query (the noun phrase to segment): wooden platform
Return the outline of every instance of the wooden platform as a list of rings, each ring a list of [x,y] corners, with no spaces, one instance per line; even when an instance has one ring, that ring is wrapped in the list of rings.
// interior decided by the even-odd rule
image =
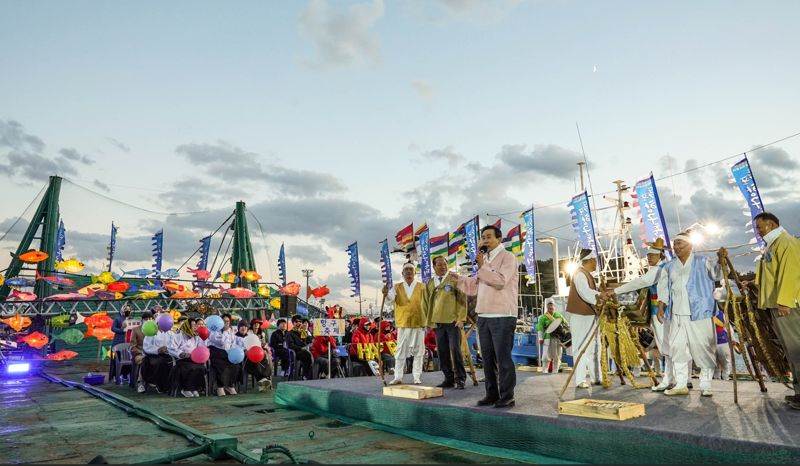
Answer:
[[[583,399],[569,401],[559,402],[558,407],[559,414],[599,419],[614,420],[627,420],[645,415],[645,406],[641,403],[624,402],[609,400]]]
[[[431,387],[415,385],[393,385],[383,387],[383,395],[390,397],[412,399],[418,400],[423,399],[434,398],[443,396],[443,389],[439,387]]]

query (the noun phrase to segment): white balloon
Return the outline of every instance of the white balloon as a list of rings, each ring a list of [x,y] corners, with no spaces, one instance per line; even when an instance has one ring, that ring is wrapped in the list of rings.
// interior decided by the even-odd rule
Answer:
[[[244,345],[246,350],[249,349],[254,346],[260,346],[261,342],[258,336],[253,334],[249,334],[248,336],[244,338]]]

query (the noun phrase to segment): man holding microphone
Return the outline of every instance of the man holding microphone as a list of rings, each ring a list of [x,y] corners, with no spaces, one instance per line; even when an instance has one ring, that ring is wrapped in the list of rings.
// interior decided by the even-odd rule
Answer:
[[[515,405],[514,392],[516,381],[515,367],[511,355],[518,312],[518,276],[516,259],[513,254],[505,250],[501,245],[502,232],[498,227],[490,225],[481,229],[480,252],[476,258],[478,273],[473,277],[463,277],[451,271],[450,275],[457,281],[457,286],[468,295],[473,296],[477,295],[476,312],[478,316],[478,332],[484,368],[486,396],[477,403],[478,407],[492,405],[497,408],[507,408]]]

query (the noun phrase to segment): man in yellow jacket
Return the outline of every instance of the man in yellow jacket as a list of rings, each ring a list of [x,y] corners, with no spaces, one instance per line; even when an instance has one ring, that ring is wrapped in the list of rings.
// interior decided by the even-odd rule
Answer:
[[[757,269],[756,282],[758,289],[758,308],[769,309],[773,316],[777,333],[785,352],[793,374],[795,395],[786,397],[790,406],[795,409],[800,409],[800,330],[800,240],[787,232],[780,224],[779,220],[774,214],[763,212],[755,217],[756,230],[766,243],[766,250],[762,255]]]
[[[425,286],[422,298],[422,309],[427,327],[435,328],[437,349],[440,367],[445,377],[444,381],[438,386],[444,388],[465,389],[466,373],[461,350],[462,328],[467,315],[466,306],[466,296],[458,290],[456,281],[447,275],[448,267],[446,257],[442,255],[434,258],[433,263],[435,275],[431,278]]]
[[[423,291],[423,285],[415,280],[415,266],[411,262],[404,264],[402,271],[403,281],[395,285],[391,291],[384,285],[383,294],[387,304],[394,304],[395,324],[397,331],[397,345],[395,351],[395,371],[393,380],[388,384],[392,385],[401,384],[407,357],[413,357],[412,375],[415,384],[420,385],[425,347],[424,343],[425,329],[425,319],[423,315],[421,306]]]

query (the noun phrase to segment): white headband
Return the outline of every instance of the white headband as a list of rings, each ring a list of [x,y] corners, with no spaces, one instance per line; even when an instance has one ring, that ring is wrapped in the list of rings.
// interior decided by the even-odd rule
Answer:
[[[410,263],[405,263],[402,268],[402,270],[404,270],[408,268],[410,268],[414,270],[416,270],[416,268],[414,264]]]
[[[691,242],[691,239],[689,235],[685,233],[680,233],[674,237],[673,240],[675,241],[680,240],[688,242]]]
[[[663,250],[658,249],[651,247],[647,249],[646,253],[649,254],[657,254],[659,255],[663,253]]]
[[[582,262],[597,258],[596,254],[594,250],[593,249],[590,253],[580,259]]]

